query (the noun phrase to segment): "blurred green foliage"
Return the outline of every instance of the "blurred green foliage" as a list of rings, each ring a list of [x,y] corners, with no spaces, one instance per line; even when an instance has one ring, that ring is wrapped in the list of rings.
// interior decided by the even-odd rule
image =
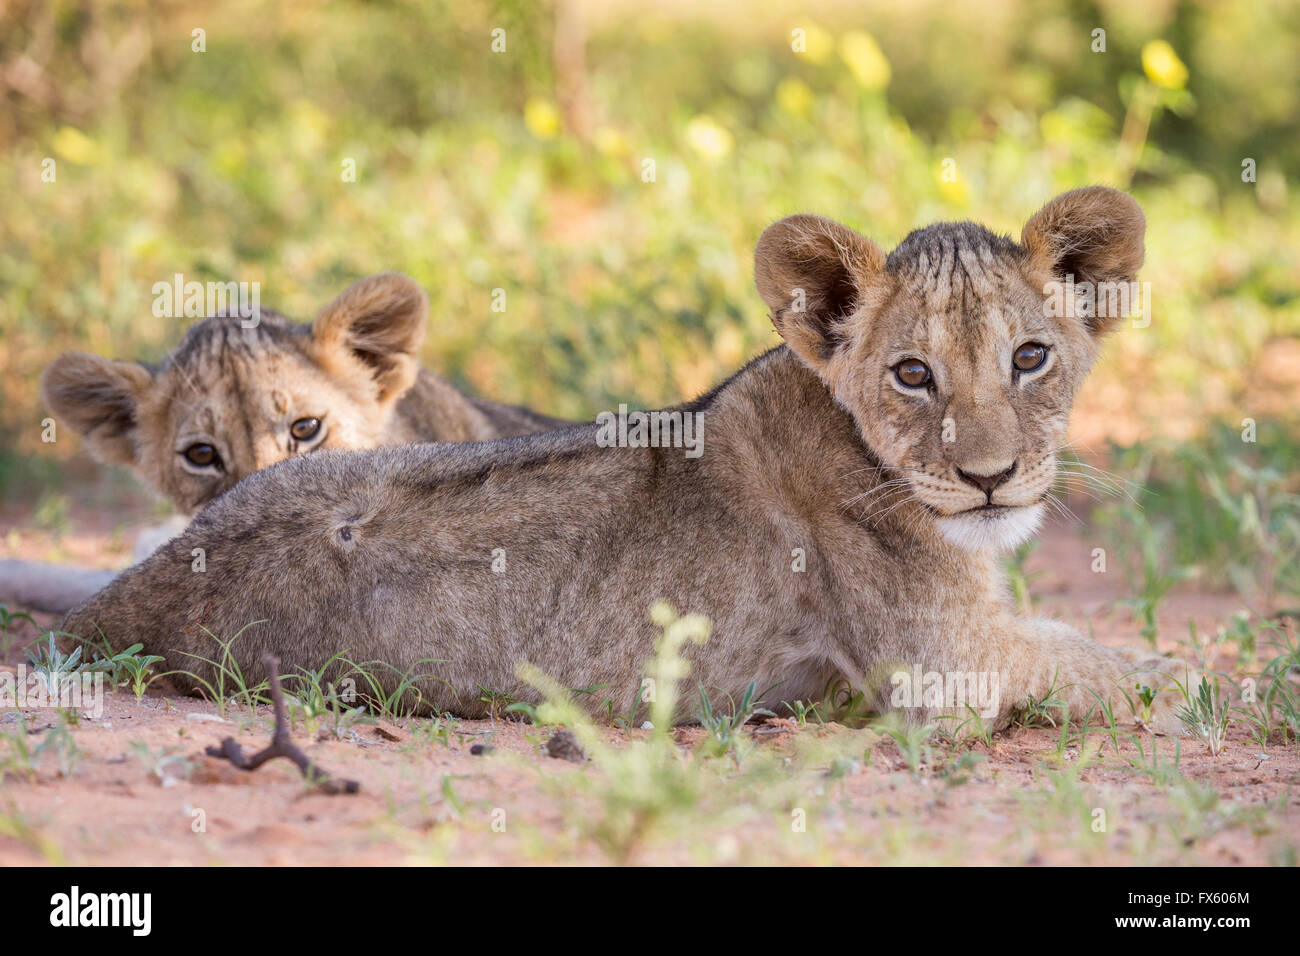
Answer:
[[[912,228],[940,218],[973,218],[1015,235],[1024,219],[1057,191],[1096,181],[1131,187],[1146,209],[1154,322],[1117,335],[1079,409],[1085,434],[1132,440],[1152,433],[1197,434],[1209,417],[1291,415],[1300,386],[1300,224],[1289,185],[1300,171],[1299,8],[1291,2],[904,4],[716,4],[597,2],[135,2],[131,0],[21,0],[8,4],[0,45],[0,167],[7,185],[0,241],[0,444],[49,458],[73,452],[39,444],[41,367],[64,348],[156,360],[181,337],[184,321],[151,315],[151,285],[181,271],[187,279],[260,281],[263,302],[305,320],[353,279],[386,269],[411,273],[430,291],[432,319],[425,362],[478,393],[580,418],[623,401],[662,404],[702,391],[776,340],[751,285],[751,249],[766,223],[799,209],[835,216],[890,247]],[[1257,182],[1242,182],[1242,159],[1255,160]],[[495,288],[506,289],[506,311],[491,311]],[[1096,27],[1106,29],[1106,52],[1094,52]],[[41,180],[46,158],[55,160],[56,181]],[[505,30],[505,52],[491,49],[496,28]],[[356,161],[356,183],[341,175],[347,159]]]
[[[1178,581],[1193,576],[1215,587],[1230,586],[1265,618],[1285,609],[1295,618],[1300,610],[1286,604],[1300,595],[1300,434],[1277,421],[1239,430],[1217,421],[1192,441],[1178,442],[1157,438],[1110,450],[1116,472],[1132,482],[1133,495],[1101,502],[1092,517],[1118,546],[1140,590],[1157,592],[1145,607],[1152,615],[1165,591]]]

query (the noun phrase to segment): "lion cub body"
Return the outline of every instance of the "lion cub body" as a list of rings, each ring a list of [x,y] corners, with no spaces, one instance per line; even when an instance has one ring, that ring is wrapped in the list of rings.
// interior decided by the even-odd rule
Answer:
[[[670,447],[601,447],[596,424],[481,445],[408,447],[298,458],[255,475],[201,513],[186,533],[69,616],[64,629],[137,641],[205,680],[216,634],[255,681],[265,653],[280,655],[286,672],[317,667],[342,650],[354,661],[378,660],[389,685],[404,671],[437,676],[422,687],[425,707],[481,717],[481,687],[526,700],[537,695],[516,673],[525,660],[568,688],[598,686],[620,708],[632,705],[656,637],[646,609],[660,599],[712,619],[711,639],[688,649],[691,677],[719,699],[774,685],[777,700],[811,699],[842,678],[918,722],[946,712],[967,719],[962,703],[917,696],[898,704],[897,674],[955,675],[997,694],[993,701],[966,701],[996,724],[1055,685],[1076,714],[1095,702],[1087,688],[1108,694],[1132,667],[1128,659],[1055,622],[1019,617],[1010,606],[995,546],[1013,544],[1036,521],[1070,398],[1091,364],[1102,328],[1090,319],[1043,320],[1034,283],[1060,270],[1059,245],[1036,246],[1047,227],[1087,271],[1137,231],[1137,253],[1119,257],[1118,274],[1135,270],[1141,255],[1141,217],[1131,200],[1107,190],[1095,215],[1082,212],[1098,196],[1062,196],[1031,221],[1022,244],[936,229],[891,265],[869,241],[826,220],[797,216],[771,227],[759,243],[757,282],[788,345],[765,354],[705,397],[680,409],[702,416],[707,442],[699,458]],[[1037,336],[1054,352],[1053,364],[1036,379],[994,375],[1026,336]],[[923,361],[934,371],[934,388],[915,392],[894,381],[898,361]],[[990,437],[990,443],[941,441],[944,419]],[[952,296],[937,313],[926,292],[946,284]],[[979,349],[961,331],[967,321],[984,329]],[[191,549],[207,552],[205,573],[191,572]],[[1020,419],[1014,434],[996,434],[996,422]],[[1012,481],[987,481],[988,467],[1012,473]],[[970,296],[979,282],[992,291],[981,301]]]

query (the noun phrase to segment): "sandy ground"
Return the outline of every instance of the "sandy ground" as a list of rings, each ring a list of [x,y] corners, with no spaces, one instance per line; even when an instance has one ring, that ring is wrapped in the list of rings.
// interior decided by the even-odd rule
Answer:
[[[1197,740],[1140,736],[1144,758],[1124,733],[1119,754],[1100,730],[1061,746],[1055,728],[1014,729],[968,748],[935,746],[930,761],[914,772],[892,740],[869,731],[780,720],[752,726],[754,750],[740,762],[699,760],[698,788],[613,846],[601,825],[624,806],[596,763],[571,763],[545,754],[550,730],[508,721],[398,721],[355,724],[340,735],[323,722],[295,727],[295,739],[323,769],[362,784],[357,795],[327,796],[307,787],[292,764],[279,759],[250,774],[203,752],[231,735],[250,753],[269,741],[271,710],[228,710],[154,686],[140,702],[127,692],[109,692],[99,719],[83,714],[66,733],[55,710],[0,711],[0,865],[50,863],[239,865],[460,863],[494,865],[548,862],[771,863],[1250,864],[1295,863],[1300,833],[1300,746],[1271,744],[1265,753],[1233,723],[1226,752],[1215,758]],[[1092,574],[1089,534],[1062,526],[1051,528],[1029,564],[1040,612],[1064,618],[1110,644],[1137,644],[1137,628],[1117,601],[1127,590],[1118,574]],[[109,566],[125,559],[121,530],[87,519],[59,538],[31,530],[23,515],[11,515],[0,527],[0,556],[58,557]],[[1187,653],[1174,642],[1192,618],[1208,633],[1239,607],[1234,597],[1186,591],[1170,598],[1162,612],[1162,648]],[[1150,770],[1152,746],[1163,755],[1157,768],[1179,761],[1180,779]],[[675,735],[684,752],[705,735],[701,728],[681,728]],[[59,737],[29,763],[13,759],[16,739],[31,752]],[[604,735],[615,746],[626,746],[628,734],[610,727]],[[16,646],[35,635],[21,624]],[[1213,665],[1231,672],[1233,659],[1220,658]]]

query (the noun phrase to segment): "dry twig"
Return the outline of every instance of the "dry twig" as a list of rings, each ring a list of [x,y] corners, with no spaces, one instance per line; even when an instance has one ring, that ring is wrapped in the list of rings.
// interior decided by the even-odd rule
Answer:
[[[230,737],[224,739],[220,747],[208,747],[205,752],[211,756],[228,760],[237,768],[253,771],[269,760],[281,757],[291,760],[299,769],[302,775],[315,787],[328,794],[354,794],[360,791],[360,783],[350,780],[336,780],[313,763],[307,755],[292,742],[286,708],[280,686],[278,670],[279,658],[273,655],[268,655],[262,659],[267,670],[275,717],[275,728],[270,746],[250,756],[246,756],[238,742]]]

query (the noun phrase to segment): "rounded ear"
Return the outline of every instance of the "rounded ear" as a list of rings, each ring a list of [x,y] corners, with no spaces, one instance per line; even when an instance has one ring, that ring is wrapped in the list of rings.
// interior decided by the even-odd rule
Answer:
[[[765,229],[755,250],[755,283],[760,294],[770,308],[773,325],[791,348],[816,369],[825,364],[844,340],[843,323],[855,312],[867,283],[885,269],[885,255],[877,246],[855,231],[823,217],[801,214],[785,218]]]
[[[1071,279],[1077,286],[1088,282],[1099,299],[1106,286],[1133,283],[1144,258],[1145,218],[1138,203],[1127,194],[1112,188],[1095,186],[1071,190],[1052,199],[1025,224],[1020,244],[1026,249],[1029,271],[1058,280]],[[1116,315],[1086,315],[1089,330],[1095,334],[1107,331],[1123,317]]]
[[[64,424],[83,437],[93,457],[107,463],[134,464],[136,459],[134,436],[139,402],[154,385],[153,373],[145,366],[138,363],[112,360],[84,353],[70,352],[59,356],[43,371],[40,386],[43,401],[58,423]]]
[[[358,281],[322,310],[312,325],[312,336],[321,362],[334,369],[344,368],[358,360],[367,368],[378,386],[380,403],[387,403],[401,396],[413,385],[418,374],[417,352],[424,338],[428,312],[427,297],[418,283],[406,276],[387,272]]]

